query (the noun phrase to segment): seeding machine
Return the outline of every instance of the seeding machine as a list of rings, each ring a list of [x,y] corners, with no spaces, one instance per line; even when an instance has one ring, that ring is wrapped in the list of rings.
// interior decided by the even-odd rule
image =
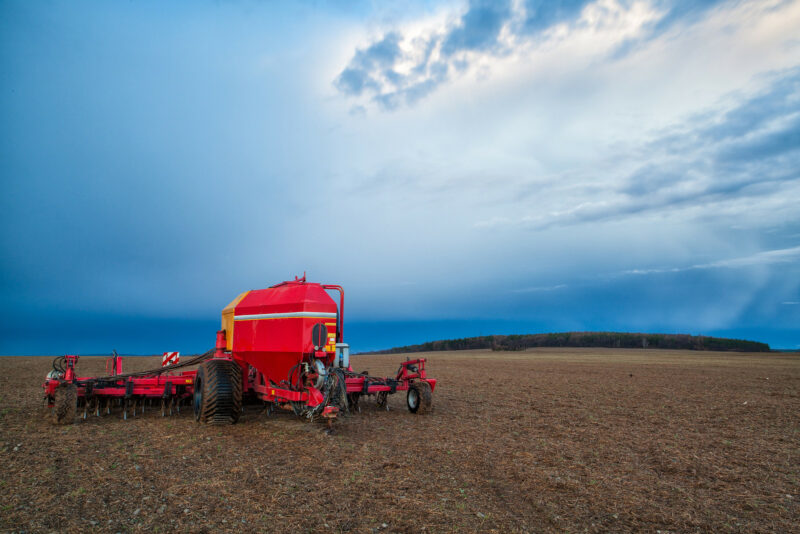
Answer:
[[[431,409],[436,380],[426,376],[425,359],[407,360],[401,363],[395,377],[373,377],[366,372],[355,373],[349,361],[349,346],[343,339],[344,290],[339,286],[306,282],[305,276],[266,288],[242,293],[222,310],[222,328],[217,332],[215,348],[193,358],[147,371],[123,373],[121,357],[114,353],[106,365],[106,377],[80,377],[76,371],[79,356],[69,355],[56,358],[44,384],[44,396],[54,422],[61,424],[73,423],[82,407],[82,416],[110,414],[113,408],[121,408],[124,419],[160,406],[161,416],[170,415],[182,406],[191,405],[196,421],[214,424],[232,424],[237,422],[245,404],[261,404],[270,415],[276,409],[290,410],[302,418],[327,420],[329,424],[345,411],[358,411],[360,398],[374,395],[379,407],[387,407],[387,395],[406,390],[407,406],[411,413],[425,413]],[[329,296],[329,291],[339,292],[339,305]]]

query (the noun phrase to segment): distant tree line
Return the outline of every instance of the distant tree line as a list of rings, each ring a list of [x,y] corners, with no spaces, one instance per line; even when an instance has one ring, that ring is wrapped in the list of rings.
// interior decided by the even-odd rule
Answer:
[[[566,332],[557,333],[510,335],[497,335],[432,341],[416,345],[405,346],[371,352],[367,354],[385,354],[419,352],[470,350],[478,349],[500,351],[518,351],[536,347],[586,347],[666,349],[712,351],[767,352],[771,350],[768,344],[754,341],[682,334],[655,334],[604,332]]]

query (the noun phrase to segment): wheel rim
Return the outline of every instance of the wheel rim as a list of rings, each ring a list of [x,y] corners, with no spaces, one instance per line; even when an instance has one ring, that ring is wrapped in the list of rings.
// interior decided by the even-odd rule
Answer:
[[[412,410],[417,408],[419,400],[418,392],[414,389],[410,389],[408,395],[408,402],[409,406]]]

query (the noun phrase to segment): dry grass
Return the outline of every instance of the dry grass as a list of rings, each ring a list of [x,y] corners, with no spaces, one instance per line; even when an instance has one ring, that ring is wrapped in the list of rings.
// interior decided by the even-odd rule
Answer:
[[[317,532],[421,532],[543,532],[667,531],[676,532],[787,532],[800,530],[800,362],[798,355],[708,353],[599,349],[540,349],[517,353],[466,352],[429,354],[429,372],[441,381],[434,395],[434,412],[424,417],[408,414],[402,394],[390,398],[390,413],[366,406],[360,415],[347,418],[331,436],[286,414],[267,417],[251,410],[233,428],[197,425],[188,414],[164,419],[153,413],[125,422],[118,414],[65,427],[50,426],[39,414],[41,383],[51,364],[47,358],[0,357],[0,530],[22,532],[159,532],[176,531]],[[374,374],[393,374],[402,355],[354,357],[356,370],[368,369]],[[127,370],[158,365],[154,358],[125,359]],[[78,367],[87,374],[100,372],[102,361],[85,358]]]

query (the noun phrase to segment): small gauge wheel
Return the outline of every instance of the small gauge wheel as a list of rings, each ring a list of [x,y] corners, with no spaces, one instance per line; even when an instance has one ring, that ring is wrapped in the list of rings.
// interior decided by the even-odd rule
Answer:
[[[426,382],[414,382],[409,387],[407,394],[407,404],[408,410],[412,413],[426,413],[430,410],[432,403],[432,394],[430,385]]]

